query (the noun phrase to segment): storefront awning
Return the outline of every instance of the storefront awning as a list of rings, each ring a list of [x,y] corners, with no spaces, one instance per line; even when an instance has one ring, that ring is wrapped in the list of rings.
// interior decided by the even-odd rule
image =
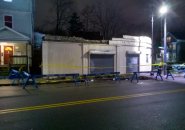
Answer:
[[[117,54],[113,51],[109,51],[97,50],[90,50],[89,53],[92,54]]]
[[[126,51],[126,54],[141,54],[141,51]]]

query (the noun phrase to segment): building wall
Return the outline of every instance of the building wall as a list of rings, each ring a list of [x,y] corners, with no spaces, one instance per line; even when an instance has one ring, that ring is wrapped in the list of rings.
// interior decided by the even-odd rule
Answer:
[[[82,69],[81,50],[81,44],[79,43],[75,43],[54,42],[50,42],[46,41],[43,43],[42,50],[42,56],[43,74],[50,74],[67,73],[82,73]]]
[[[117,59],[118,65],[118,71],[125,73],[126,71],[127,66],[126,65],[126,54],[138,54],[140,59],[139,60],[139,71],[149,71],[151,70],[152,58],[152,50],[151,39],[149,37],[143,36],[130,36],[124,35],[123,38],[112,38],[109,42],[110,45],[114,45],[118,47],[118,61]],[[148,61],[147,59],[148,56]]]
[[[60,42],[56,42],[44,41],[42,48],[42,56],[43,74],[47,74],[66,73],[78,73],[82,74],[89,73],[89,51],[92,50],[100,50],[105,51],[103,50],[111,51],[115,50],[115,47],[113,46],[97,44],[93,44],[77,43]]]
[[[0,3],[0,8],[3,9],[8,10],[19,11],[23,11],[28,12],[32,10],[32,7],[30,5],[32,4],[32,0],[12,0],[12,2],[6,2],[3,0],[1,0]]]
[[[106,52],[104,51],[109,52],[115,52],[115,46],[112,46],[104,44],[84,44],[86,43],[82,44],[82,47],[83,51],[82,49],[83,62],[82,60],[83,64],[83,73],[85,74],[89,73],[90,67],[89,69],[90,65],[90,51],[92,51],[97,50],[101,52]],[[114,54],[114,65],[116,65],[116,59],[115,61],[116,56]],[[114,69],[115,71],[115,68]]]
[[[6,2],[2,0],[0,2],[0,27],[4,26],[4,15],[8,15],[12,16],[13,21],[13,25],[12,29],[25,35],[31,38],[33,33],[33,4],[32,6],[33,0],[14,0],[11,2]]]
[[[176,61],[180,63],[184,63],[185,61],[185,54],[184,56],[185,48],[185,41],[181,41],[183,40],[179,41],[176,43],[176,49],[175,47],[176,51]]]
[[[109,44],[100,44],[80,43],[60,42],[48,41],[44,41],[42,51],[42,66],[43,74],[69,73],[76,73],[85,74],[89,73],[90,52],[98,53],[107,54],[107,53],[114,54],[114,71],[118,71],[122,74],[126,73],[126,55],[129,54],[138,54],[140,59],[139,60],[139,71],[150,71],[151,69],[151,40],[146,38],[138,37],[135,40],[127,38],[121,39],[114,39],[110,41],[109,40]]]

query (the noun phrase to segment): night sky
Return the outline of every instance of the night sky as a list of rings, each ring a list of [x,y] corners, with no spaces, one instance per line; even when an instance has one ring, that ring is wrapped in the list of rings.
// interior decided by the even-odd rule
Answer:
[[[146,35],[150,36],[151,34],[151,17],[152,11],[153,9],[154,17],[154,36],[158,36],[159,37],[162,33],[162,26],[161,17],[159,16],[158,9],[162,2],[162,0],[106,0],[115,3],[113,2],[118,2],[121,7],[120,13],[122,14],[123,25],[124,33],[130,35]],[[183,0],[168,0],[166,1],[170,6],[170,11],[167,16],[167,28],[168,32],[170,32],[176,34],[182,39],[183,37],[185,40],[185,1]],[[49,2],[52,0],[36,0],[36,15],[35,24],[37,28],[41,28],[45,30],[48,30],[53,28],[52,23],[51,25],[49,21],[53,18],[51,3]],[[94,0],[73,0],[74,4],[73,5],[73,11],[80,12],[83,7],[87,5],[91,5],[93,1]]]

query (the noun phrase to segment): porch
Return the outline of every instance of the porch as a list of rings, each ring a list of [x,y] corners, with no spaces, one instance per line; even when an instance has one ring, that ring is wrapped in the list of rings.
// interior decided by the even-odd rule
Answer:
[[[28,62],[28,56],[11,56],[10,59],[10,61],[13,61],[9,63],[11,64],[8,64],[0,65],[0,76],[7,76],[9,73],[10,69],[13,69],[11,68],[18,70],[19,70],[21,66],[22,70],[23,70],[27,71],[28,69],[28,64],[27,66]],[[30,65],[29,66],[30,68]]]
[[[5,72],[9,71],[10,67],[16,68],[17,69],[22,66],[25,66],[25,69],[28,70],[31,65],[31,59],[32,55],[31,50],[30,38],[10,28],[6,27],[2,27],[1,29],[0,27],[0,72]]]

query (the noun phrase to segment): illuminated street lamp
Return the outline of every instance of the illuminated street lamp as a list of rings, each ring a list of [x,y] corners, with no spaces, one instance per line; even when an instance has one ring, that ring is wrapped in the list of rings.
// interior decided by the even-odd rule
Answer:
[[[168,10],[168,9],[167,5],[163,4],[160,8],[159,12],[160,12],[161,15],[163,15],[167,14]]]
[[[166,73],[166,69],[167,65],[166,67],[167,57],[166,55],[167,51],[167,43],[166,39],[167,35],[166,37],[167,33],[167,28],[166,17],[168,10],[168,9],[167,5],[163,4],[160,8],[159,10],[160,14],[164,17],[164,61],[163,59],[164,65],[164,76]]]

